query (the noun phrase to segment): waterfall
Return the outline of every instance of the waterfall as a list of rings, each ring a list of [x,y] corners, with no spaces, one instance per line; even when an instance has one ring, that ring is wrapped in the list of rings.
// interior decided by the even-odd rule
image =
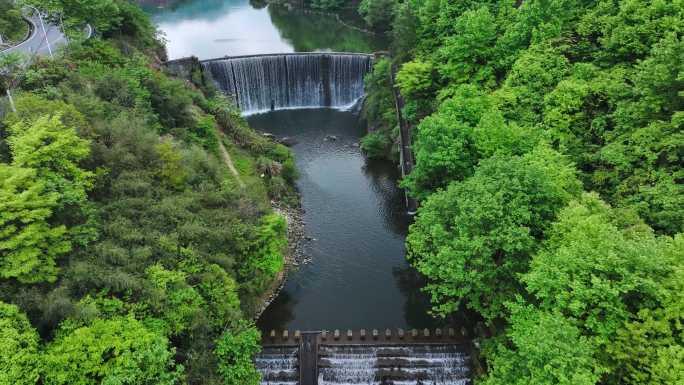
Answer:
[[[298,368],[297,347],[264,347],[261,353],[255,359],[255,366],[262,376],[261,385],[297,385],[299,377]]]
[[[319,385],[346,384],[375,384],[377,361],[377,347],[355,346],[330,346],[321,348],[321,353],[325,358],[321,358],[322,364],[319,364]]]
[[[319,385],[378,385],[382,384],[403,385],[470,385],[469,377],[470,373],[467,352],[455,345],[382,346],[321,346],[319,368]]]
[[[316,108],[321,107],[344,108],[353,106],[364,94],[364,76],[372,69],[372,56],[363,54],[325,53],[262,55],[207,60],[202,63],[204,71],[210,75],[219,89],[234,98],[243,113],[248,114],[278,109],[293,108]]]

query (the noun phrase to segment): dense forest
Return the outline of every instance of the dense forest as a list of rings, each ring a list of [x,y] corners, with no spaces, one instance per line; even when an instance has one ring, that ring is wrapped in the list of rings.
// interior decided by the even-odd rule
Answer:
[[[307,6],[326,12],[357,7],[368,28],[392,37],[389,57],[377,61],[366,79],[367,93],[363,113],[371,131],[360,144],[369,157],[396,159],[398,132],[392,86],[399,90],[405,102],[402,113],[413,129],[414,171],[400,183],[421,204],[407,239],[408,260],[426,279],[434,316],[448,318],[465,309],[478,315],[477,342],[482,370],[474,382],[487,385],[684,384],[684,0],[309,0]],[[287,224],[272,208],[274,198],[293,203],[294,162],[288,149],[252,132],[236,110],[196,72],[190,81],[173,78],[160,69],[164,43],[145,14],[128,0],[31,0],[34,5],[63,19],[72,43],[52,59],[5,56],[1,59],[0,91],[12,90],[14,111],[0,121],[0,384],[256,384],[260,378],[250,361],[259,348],[259,333],[250,320],[283,266]],[[14,26],[20,13],[12,1],[0,0],[0,33],[22,35]],[[79,32],[86,22],[94,26],[98,35],[85,41]],[[238,176],[226,167],[223,149],[236,162]]]
[[[421,204],[407,240],[409,262],[427,277],[435,315],[446,317],[467,308],[481,316],[479,335],[482,361],[486,370],[478,382],[484,384],[684,384],[684,160],[684,2],[677,0],[460,0],[363,0],[360,11],[370,25],[392,34],[391,59],[381,59],[367,79],[368,95],[364,111],[373,131],[363,140],[363,148],[372,157],[396,157],[397,131],[390,73],[396,69],[396,85],[406,102],[403,113],[413,128],[413,148],[418,164],[402,184]]]
[[[168,77],[158,66],[165,50],[155,28],[138,6],[124,0],[72,1],[34,1],[36,7],[69,16],[63,21],[72,43],[54,58],[2,56],[1,94],[11,87],[16,112],[7,114],[0,124],[0,385],[56,384],[257,384],[259,376],[252,364],[252,356],[259,348],[260,334],[250,321],[283,265],[283,253],[286,245],[285,220],[271,208],[271,198],[280,197],[292,202],[292,182],[296,175],[290,150],[251,131],[235,109],[194,73],[193,83]],[[79,32],[87,21],[96,28],[97,36],[84,41]],[[221,155],[222,148],[232,157],[239,174],[231,174]],[[2,0],[0,9],[15,9],[12,2]]]

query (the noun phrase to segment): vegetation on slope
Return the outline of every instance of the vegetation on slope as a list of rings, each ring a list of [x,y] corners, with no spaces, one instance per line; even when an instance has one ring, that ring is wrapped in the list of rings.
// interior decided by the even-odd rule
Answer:
[[[391,21],[393,63],[381,60],[367,79],[366,115],[376,130],[366,141],[373,150],[380,141],[396,143],[396,124],[389,86],[390,63],[398,66],[397,84],[406,102],[403,112],[414,127],[415,170],[401,183],[422,203],[407,240],[409,261],[428,277],[435,315],[446,316],[466,307],[480,314],[486,327],[482,346],[487,372],[480,381],[486,384],[679,384],[684,381],[683,286],[684,256],[683,119],[684,1],[600,0],[596,1],[404,0],[382,8]],[[363,0],[368,3],[384,3],[380,0]]]
[[[37,5],[53,10],[69,7],[69,24],[79,28],[86,22],[96,25],[102,36],[73,44],[54,60],[37,59],[21,76],[14,92],[17,112],[8,115],[0,124],[0,384],[255,384],[259,380],[250,358],[259,348],[259,333],[249,321],[261,297],[283,267],[283,254],[286,244],[285,220],[271,211],[269,199],[289,196],[296,173],[290,151],[254,133],[228,103],[204,84],[172,79],[158,69],[157,57],[163,56],[163,47],[147,17],[134,4],[119,0],[78,2],[49,1]],[[242,189],[221,159],[219,140],[239,150],[244,158],[269,170],[241,169],[249,183]]]
[[[29,25],[23,20],[20,9],[12,0],[0,0],[0,49],[3,49],[7,45],[16,43],[22,40],[27,34],[29,30]]]

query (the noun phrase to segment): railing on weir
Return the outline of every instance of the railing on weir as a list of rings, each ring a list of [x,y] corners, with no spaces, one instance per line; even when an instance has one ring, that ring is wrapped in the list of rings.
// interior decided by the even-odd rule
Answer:
[[[191,56],[164,61],[164,64],[167,65],[192,60],[196,60],[201,63],[216,61],[235,59],[252,58],[276,56],[296,56],[319,55],[336,55],[359,56],[363,56],[372,57],[377,56],[373,53],[364,53],[342,52],[312,51],[314,52],[303,52],[281,53],[254,54],[250,55],[240,55],[232,56],[228,55],[221,57],[206,59],[199,59],[195,56]]]
[[[262,335],[262,346],[294,346],[300,344],[303,335],[314,333],[319,344],[348,344],[389,345],[394,344],[403,345],[432,343],[443,344],[461,344],[467,341],[462,330],[446,327],[448,328],[422,329],[389,329],[329,330],[316,331],[284,330],[280,331],[272,330],[267,334]]]

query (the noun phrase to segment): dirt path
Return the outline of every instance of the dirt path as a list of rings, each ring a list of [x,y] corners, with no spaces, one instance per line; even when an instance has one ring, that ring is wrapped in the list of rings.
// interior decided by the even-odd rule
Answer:
[[[246,188],[245,184],[242,180],[237,170],[234,165],[229,153],[220,139],[219,142],[219,148],[224,162],[234,176],[238,183],[241,188]]]

